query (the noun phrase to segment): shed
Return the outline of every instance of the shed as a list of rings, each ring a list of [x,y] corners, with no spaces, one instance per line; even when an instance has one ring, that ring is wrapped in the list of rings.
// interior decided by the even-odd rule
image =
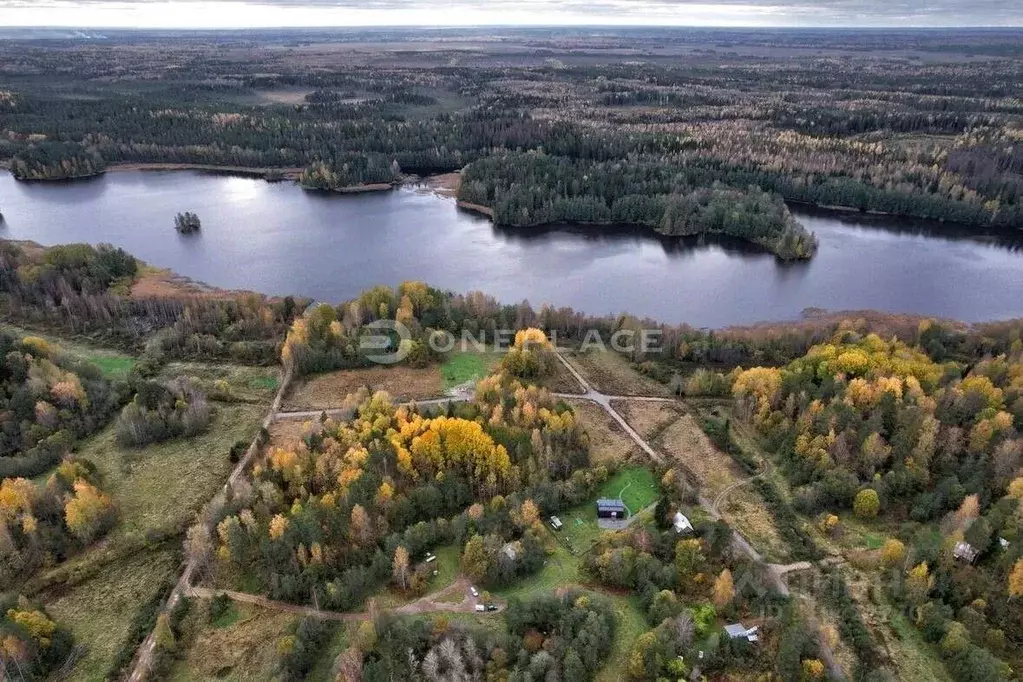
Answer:
[[[551,527],[555,530],[560,530],[563,526],[563,522],[556,516],[550,516],[550,523]]]
[[[750,642],[755,642],[759,641],[758,631],[758,627],[747,628],[740,623],[727,624],[724,629],[729,638],[733,640],[743,638]]]
[[[965,561],[970,564],[975,562],[980,553],[978,549],[975,548],[970,544],[964,541],[958,541],[955,546],[953,552],[954,557]]]
[[[691,532],[695,529],[689,519],[685,515],[678,511],[674,516],[673,523],[676,533],[680,534],[690,532]]]
[[[626,514],[626,509],[622,499],[601,498],[596,501],[596,505],[598,518],[610,518],[612,519],[625,518]]]

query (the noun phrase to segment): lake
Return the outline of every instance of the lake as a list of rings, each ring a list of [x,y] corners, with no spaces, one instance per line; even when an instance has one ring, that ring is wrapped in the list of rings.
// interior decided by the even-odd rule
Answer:
[[[593,314],[628,312],[668,322],[710,327],[797,318],[807,306],[836,310],[875,309],[979,321],[1023,316],[1023,233],[977,239],[958,228],[884,218],[849,216],[793,208],[796,217],[819,236],[820,250],[809,263],[786,264],[741,243],[717,239],[668,239],[632,230],[583,228],[537,229],[497,229],[484,218],[457,209],[453,200],[409,186],[391,192],[344,196],[305,192],[293,183],[271,184],[259,179],[186,171],[113,172],[99,178],[65,183],[21,183],[0,172],[0,238],[33,240],[48,245],[71,242],[112,243],[153,264],[219,287],[256,290],[268,294],[295,294],[338,303],[368,287],[414,279],[456,291],[482,290],[506,303],[522,301],[568,306]],[[172,228],[175,212],[195,211],[203,221],[200,234],[183,236]]]

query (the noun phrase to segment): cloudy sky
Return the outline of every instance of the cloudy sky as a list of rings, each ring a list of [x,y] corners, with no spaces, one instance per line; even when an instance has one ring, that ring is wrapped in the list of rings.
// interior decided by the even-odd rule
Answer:
[[[719,0],[715,2],[680,0],[485,0],[191,0],[0,0],[0,26],[164,27],[375,26],[570,25],[793,26],[1023,26],[1023,0]]]

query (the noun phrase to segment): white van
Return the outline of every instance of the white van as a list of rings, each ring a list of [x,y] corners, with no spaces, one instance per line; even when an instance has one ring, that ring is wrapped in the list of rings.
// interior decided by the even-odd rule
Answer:
[[[475,611],[478,612],[485,612],[486,608],[483,604],[477,604],[475,607]]]

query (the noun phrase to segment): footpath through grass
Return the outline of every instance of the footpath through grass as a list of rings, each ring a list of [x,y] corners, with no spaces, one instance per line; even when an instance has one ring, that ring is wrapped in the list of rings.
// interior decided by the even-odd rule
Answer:
[[[656,501],[659,496],[658,486],[653,473],[649,468],[640,466],[624,468],[602,486],[597,496],[603,498],[622,499],[631,514],[637,513]]]

